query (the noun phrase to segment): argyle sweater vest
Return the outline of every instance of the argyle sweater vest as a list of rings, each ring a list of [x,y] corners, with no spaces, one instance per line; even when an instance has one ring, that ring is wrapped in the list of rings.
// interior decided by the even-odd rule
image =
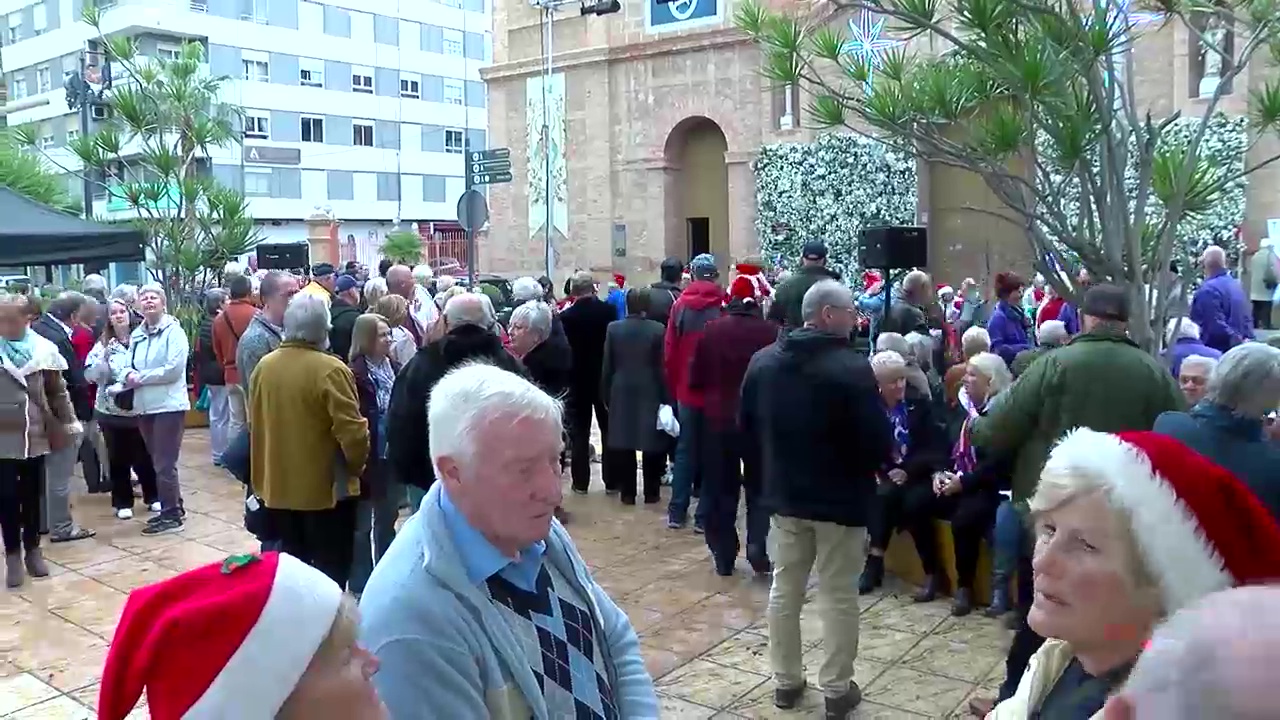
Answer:
[[[579,597],[574,584],[553,567],[552,563],[543,561],[534,592],[525,591],[499,575],[492,576],[486,582],[490,597],[505,622],[520,641],[546,703],[549,717],[579,720],[616,720],[619,716],[615,703],[606,662],[586,598]]]

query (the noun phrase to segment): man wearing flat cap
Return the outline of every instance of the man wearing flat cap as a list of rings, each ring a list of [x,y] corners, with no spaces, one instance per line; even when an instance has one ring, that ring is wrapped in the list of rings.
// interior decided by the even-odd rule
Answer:
[[[314,295],[324,300],[326,304],[331,304],[334,297],[337,278],[334,265],[323,262],[312,265],[311,270],[311,280],[300,292],[301,294]]]
[[[1035,490],[1050,450],[1067,432],[1081,427],[1108,433],[1151,430],[1157,417],[1163,412],[1181,409],[1185,401],[1167,367],[1128,338],[1129,300],[1125,289],[1111,284],[1096,284],[1087,289],[1079,308],[1082,332],[1060,347],[1035,360],[1007,391],[1002,392],[972,425],[972,443],[980,452],[1013,457],[1012,499],[1016,508],[1022,509]],[[1001,700],[1011,696],[1030,658],[1043,642],[1027,625],[1024,618],[1011,646],[1006,664],[1006,683],[1001,689]],[[1031,601],[1030,537],[1023,542],[1018,570],[1018,605],[1025,608]]]

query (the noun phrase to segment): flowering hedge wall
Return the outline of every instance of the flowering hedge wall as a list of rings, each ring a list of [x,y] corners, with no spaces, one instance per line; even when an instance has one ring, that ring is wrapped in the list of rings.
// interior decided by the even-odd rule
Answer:
[[[788,143],[763,146],[753,164],[756,180],[757,214],[756,227],[764,258],[788,269],[797,265],[803,244],[811,240],[822,240],[830,250],[829,265],[851,279],[857,275],[857,246],[860,229],[869,224],[914,224],[917,212],[917,160],[860,135],[828,134],[811,143]]]

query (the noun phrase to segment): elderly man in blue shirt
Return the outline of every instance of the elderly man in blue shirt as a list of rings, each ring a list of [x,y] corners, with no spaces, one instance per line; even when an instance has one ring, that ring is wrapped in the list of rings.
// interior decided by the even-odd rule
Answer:
[[[381,662],[374,684],[396,720],[439,718],[548,719],[557,718],[658,718],[657,696],[643,662],[637,637],[627,617],[593,579],[565,530],[553,517],[561,497],[561,404],[522,377],[486,364],[468,364],[450,372],[432,390],[428,408],[431,458],[439,478],[375,569],[362,597],[362,642]]]

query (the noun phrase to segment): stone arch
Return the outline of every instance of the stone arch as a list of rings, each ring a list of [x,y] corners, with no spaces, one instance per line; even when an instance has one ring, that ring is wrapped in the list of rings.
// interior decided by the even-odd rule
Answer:
[[[725,157],[729,148],[727,136],[719,123],[703,115],[693,115],[685,118],[676,123],[668,134],[663,147],[665,171],[664,186],[664,250],[666,254],[687,260],[702,252],[712,252],[724,270],[728,267],[729,250],[728,172]]]

